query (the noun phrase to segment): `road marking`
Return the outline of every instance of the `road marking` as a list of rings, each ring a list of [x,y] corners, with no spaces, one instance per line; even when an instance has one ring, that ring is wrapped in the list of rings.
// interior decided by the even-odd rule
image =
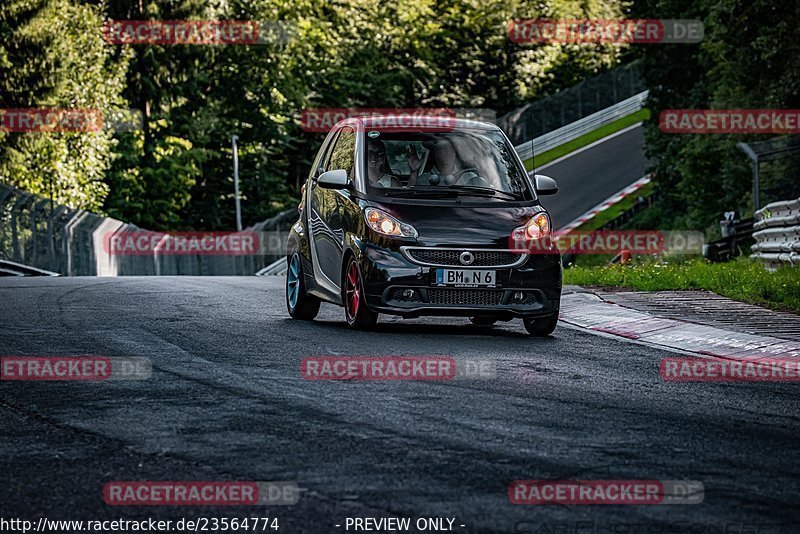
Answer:
[[[619,202],[627,196],[639,189],[651,181],[650,175],[646,175],[624,189],[605,200],[589,210],[569,223],[559,228],[559,232],[564,233],[572,230],[593,218],[599,213],[607,209],[613,205]]]

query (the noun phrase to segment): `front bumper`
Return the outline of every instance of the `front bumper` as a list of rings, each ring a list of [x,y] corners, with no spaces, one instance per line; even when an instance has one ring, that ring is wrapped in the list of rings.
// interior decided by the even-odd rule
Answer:
[[[481,316],[499,319],[508,319],[516,317],[531,318],[554,314],[559,310],[562,281],[560,254],[530,254],[513,267],[474,267],[478,269],[489,269],[497,272],[496,288],[436,286],[435,281],[436,268],[466,268],[461,266],[440,267],[415,263],[399,250],[391,250],[367,244],[362,251],[361,266],[364,281],[367,305],[376,312],[410,317],[429,316]],[[413,290],[413,296],[404,295],[408,290]]]

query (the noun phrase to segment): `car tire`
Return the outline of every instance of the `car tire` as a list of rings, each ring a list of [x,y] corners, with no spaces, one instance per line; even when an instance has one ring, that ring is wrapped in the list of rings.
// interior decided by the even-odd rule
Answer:
[[[556,313],[551,315],[534,318],[524,318],[523,323],[527,332],[532,336],[541,337],[549,336],[556,328],[558,320],[558,313]]]
[[[346,321],[349,327],[359,330],[366,330],[372,328],[376,324],[378,317],[377,313],[368,308],[364,295],[363,282],[357,262],[355,258],[351,257],[348,262],[344,273],[343,293],[342,295],[345,312]]]
[[[318,315],[321,302],[319,298],[307,294],[302,269],[302,263],[297,252],[287,258],[286,291],[285,290],[287,309],[290,316],[294,319],[311,321]]]
[[[476,326],[486,328],[494,326],[497,321],[498,320],[485,317],[470,317],[469,319],[472,324]]]

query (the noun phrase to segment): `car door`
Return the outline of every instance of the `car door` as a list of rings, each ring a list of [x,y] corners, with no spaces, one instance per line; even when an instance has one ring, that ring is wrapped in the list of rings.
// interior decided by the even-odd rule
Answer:
[[[338,290],[340,286],[341,266],[344,241],[346,203],[349,197],[344,191],[335,190],[319,187],[315,181],[311,200],[312,210],[310,222],[316,256],[316,265],[327,280]],[[345,169],[352,180],[354,171],[356,133],[352,127],[345,126],[336,135],[322,161],[322,172],[339,169]]]
[[[334,242],[325,222],[325,210],[330,201],[330,191],[318,186],[317,178],[323,173],[330,160],[331,153],[340,132],[336,131],[332,135],[331,139],[324,148],[316,168],[312,172],[312,177],[310,181],[308,221],[311,239],[311,250],[314,269],[314,275],[317,283],[336,294],[339,290],[339,285],[328,278],[325,273],[331,271],[327,265],[330,261]],[[326,267],[322,268],[325,262]]]

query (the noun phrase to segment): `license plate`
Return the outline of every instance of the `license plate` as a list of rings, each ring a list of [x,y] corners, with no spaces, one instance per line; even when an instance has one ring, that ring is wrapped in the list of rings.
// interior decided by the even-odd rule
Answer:
[[[441,286],[470,287],[494,287],[496,284],[496,271],[492,270],[451,269],[436,269],[436,285]]]

